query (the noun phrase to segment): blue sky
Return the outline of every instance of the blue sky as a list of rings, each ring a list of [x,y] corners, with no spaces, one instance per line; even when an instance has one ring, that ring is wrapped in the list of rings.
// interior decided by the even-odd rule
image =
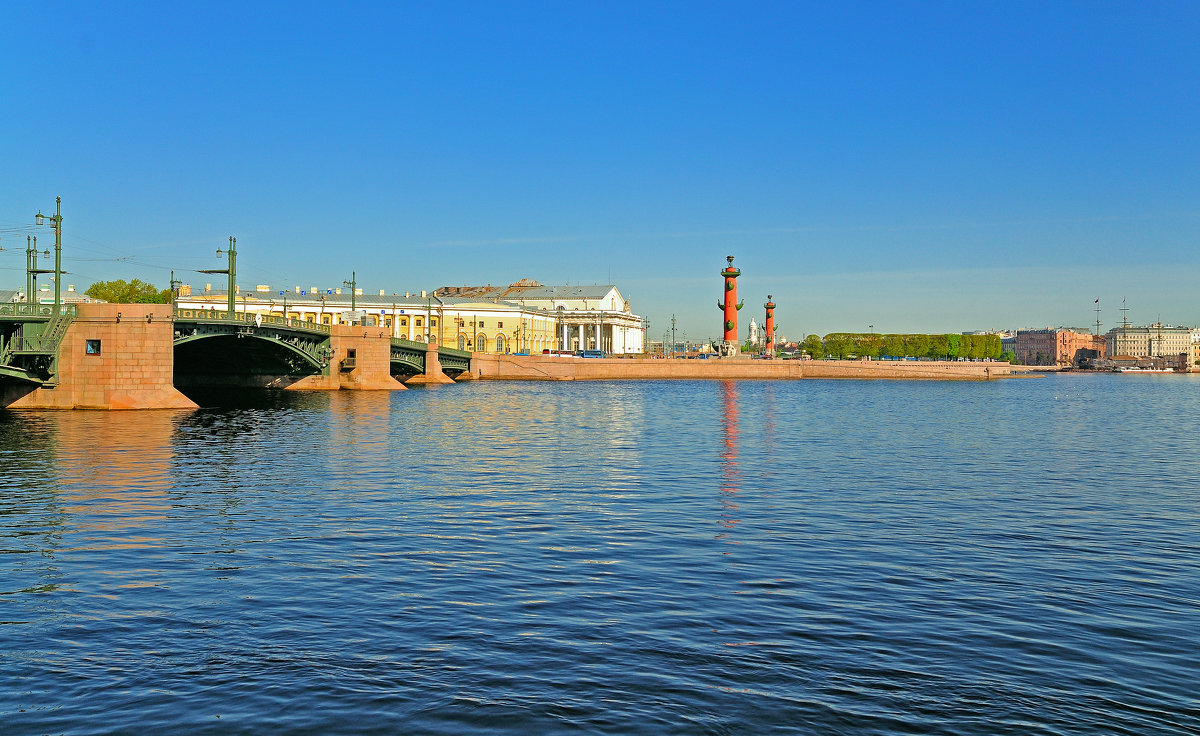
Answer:
[[[337,286],[354,271],[368,293],[535,279],[546,283],[616,283],[660,337],[673,313],[692,339],[719,335],[723,257],[736,255],[746,322],[774,294],[781,331],[789,337],[840,330],[942,331],[1094,323],[1093,300],[1100,297],[1105,329],[1119,321],[1123,296],[1134,322],[1200,323],[1200,5],[1193,2],[497,3],[288,3],[10,3],[0,6],[3,42],[0,83],[0,283],[23,285],[25,225],[63,196],[65,263],[79,289],[98,279],[139,277],[165,287],[172,267],[185,282],[204,283],[196,269],[222,267],[214,251],[238,236],[240,284]]]

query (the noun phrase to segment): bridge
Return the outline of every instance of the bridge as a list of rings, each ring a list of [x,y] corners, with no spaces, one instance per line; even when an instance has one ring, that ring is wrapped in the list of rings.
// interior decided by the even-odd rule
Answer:
[[[63,305],[56,314],[51,306],[36,304],[2,304],[0,308],[0,377],[15,381],[36,384],[52,383],[57,373],[57,348],[76,314],[75,305]]]
[[[82,405],[104,405],[96,386],[125,395],[143,390],[148,385],[164,390],[197,385],[327,389],[350,388],[404,388],[398,382],[451,382],[451,377],[470,373],[471,352],[393,337],[383,328],[354,325],[333,326],[277,316],[224,310],[176,309],[168,305],[63,304],[56,312],[50,305],[30,304],[0,304],[0,408],[31,393],[39,393],[54,406],[67,405],[59,385],[71,385],[72,405],[79,405],[79,395],[91,391],[93,398]]]

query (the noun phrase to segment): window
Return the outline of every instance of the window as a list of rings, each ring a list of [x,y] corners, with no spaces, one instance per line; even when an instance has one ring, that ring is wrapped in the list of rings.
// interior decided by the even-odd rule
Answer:
[[[486,352],[487,346],[487,339],[485,334],[481,333],[476,336],[475,347],[480,352]]]
[[[466,336],[463,334],[459,334],[457,340],[457,346],[459,350],[466,350]]]
[[[415,320],[414,324],[418,327],[423,326],[423,318],[417,317]]]
[[[331,323],[331,316],[329,315],[323,315],[322,318],[322,323],[325,325],[330,325]]]
[[[497,324],[497,328],[502,329],[503,327],[503,323],[502,321],[498,321]]]
[[[495,349],[497,353],[503,353],[505,349],[504,346],[505,343],[503,335],[497,335],[495,343]]]
[[[87,355],[101,355],[101,340],[90,340],[86,340],[85,351]]]
[[[399,320],[400,327],[401,326],[407,326],[408,322],[407,318],[403,317]]]
[[[435,327],[439,324],[437,318],[431,318],[430,321],[430,325],[431,327]]]

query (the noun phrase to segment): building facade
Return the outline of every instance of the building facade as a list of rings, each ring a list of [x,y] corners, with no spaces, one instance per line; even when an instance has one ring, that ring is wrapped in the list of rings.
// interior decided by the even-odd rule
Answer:
[[[252,292],[235,289],[235,312],[267,314],[328,325],[355,324],[389,327],[393,336],[423,343],[434,339],[440,345],[485,353],[539,352],[557,347],[558,323],[554,314],[509,302],[442,298],[427,292],[388,295],[385,291],[365,295],[360,288],[352,295],[349,290],[292,287],[283,291],[259,284]],[[187,284],[179,289],[175,302],[180,309],[227,310],[227,290],[208,287],[196,292]]]
[[[477,304],[498,304],[504,302],[517,305],[533,314],[545,315],[555,322],[556,338],[546,349],[569,350],[598,350],[613,354],[640,354],[645,351],[647,326],[643,318],[633,313],[628,302],[614,285],[572,286],[545,286],[534,280],[527,279],[505,286],[443,286],[432,293],[443,300],[470,302]]]
[[[1200,328],[1161,325],[1157,323],[1145,327],[1124,326],[1113,328],[1105,336],[1109,356],[1150,357],[1174,357],[1184,353],[1192,355],[1192,345],[1200,341]]]
[[[1060,328],[1048,328],[1035,330],[1018,330],[1013,343],[1013,349],[1019,361],[1027,365],[1039,365],[1064,367],[1079,366],[1086,360],[1093,360],[1105,357],[1107,350],[1103,339],[1084,330]]]

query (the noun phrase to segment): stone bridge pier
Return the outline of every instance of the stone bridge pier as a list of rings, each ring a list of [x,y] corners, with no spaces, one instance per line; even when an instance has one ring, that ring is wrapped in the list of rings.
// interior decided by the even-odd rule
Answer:
[[[449,384],[455,381],[444,374],[441,367],[437,341],[431,336],[426,348],[425,359],[425,371],[423,375],[417,375],[408,379],[406,383],[421,384]]]
[[[287,386],[287,390],[405,390],[405,386],[391,375],[391,336],[388,328],[347,325],[333,325],[330,336],[331,357],[328,371],[323,375],[307,376]]]
[[[77,316],[68,327],[59,347],[56,373],[49,385],[7,385],[0,388],[0,406],[17,409],[115,409],[196,408],[196,404],[174,387],[173,380],[173,344],[174,334],[171,304],[95,304],[76,304]]]

